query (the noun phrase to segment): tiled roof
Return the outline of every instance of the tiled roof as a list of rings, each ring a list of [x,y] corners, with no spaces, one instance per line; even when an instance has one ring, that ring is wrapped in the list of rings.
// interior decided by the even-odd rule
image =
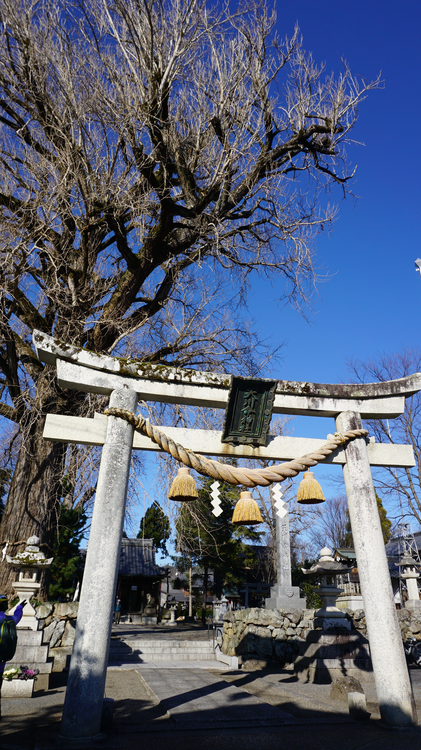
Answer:
[[[155,561],[155,551],[152,539],[133,539],[123,538],[121,546],[119,569],[119,576],[145,576],[164,577],[166,569],[157,565]]]

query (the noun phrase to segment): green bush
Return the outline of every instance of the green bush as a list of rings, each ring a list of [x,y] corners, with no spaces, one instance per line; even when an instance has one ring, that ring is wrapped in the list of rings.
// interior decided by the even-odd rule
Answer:
[[[306,598],[306,605],[308,609],[317,609],[322,608],[323,604],[322,600],[317,592],[318,591],[318,587],[311,584],[312,583],[304,582],[300,585],[302,595]]]
[[[202,617],[202,607],[198,607],[196,612],[197,616],[197,617],[200,621]],[[213,613],[213,612],[212,608],[206,608],[206,617],[211,617]]]

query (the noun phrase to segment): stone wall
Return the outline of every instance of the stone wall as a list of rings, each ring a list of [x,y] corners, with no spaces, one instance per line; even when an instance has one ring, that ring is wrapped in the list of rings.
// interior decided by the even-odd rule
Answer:
[[[49,656],[54,658],[53,672],[62,671],[65,667],[73,646],[79,602],[71,602],[67,603],[44,603],[37,607],[36,614],[39,623],[38,628],[43,631],[43,644],[49,644]]]
[[[314,616],[315,610],[282,609],[277,610],[252,609],[233,611],[225,613],[221,649],[225,655],[241,657],[244,666],[262,667],[268,664],[278,664],[282,666],[293,663],[300,652],[300,644],[304,643],[310,631],[315,629]],[[421,641],[421,612],[403,609],[397,612],[404,641],[410,635]],[[359,632],[363,637],[367,635],[365,616],[363,610],[344,610],[347,618],[352,623],[351,627]]]

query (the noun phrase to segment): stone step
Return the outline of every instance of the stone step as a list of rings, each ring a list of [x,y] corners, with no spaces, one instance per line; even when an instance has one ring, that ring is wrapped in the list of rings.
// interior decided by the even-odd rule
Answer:
[[[48,657],[48,645],[42,646],[23,645],[18,642],[18,643],[14,657],[13,656],[14,661],[17,661],[22,664],[37,662],[46,662]]]
[[[206,655],[201,653],[179,654],[175,655],[164,652],[160,654],[131,654],[125,655],[120,658],[113,656],[109,656],[109,665],[125,663],[152,663],[161,661],[166,662],[172,661],[176,662],[199,661],[216,661],[216,655],[212,652]]]
[[[123,644],[119,646],[110,645],[110,650],[118,651],[129,650],[156,651],[189,651],[191,650],[207,652],[212,651],[212,644],[204,646],[198,645],[197,647],[195,643],[171,644],[167,643],[161,644],[156,642],[149,644],[140,643],[132,644]]]
[[[214,652],[212,650],[202,651],[204,650],[188,649],[137,649],[132,652],[141,655],[148,655],[152,657],[158,655],[162,654],[166,654],[170,657],[180,656],[181,657],[192,653],[206,657]]]
[[[128,642],[123,642],[132,649],[141,649],[145,650],[150,649],[161,649],[163,650],[174,649],[178,650],[183,649],[191,649],[207,651],[212,650],[212,641],[205,641],[201,642],[184,640],[185,641],[169,641],[167,640],[162,642],[156,641],[131,640]]]
[[[109,657],[109,664],[128,663],[151,663],[159,661],[212,661],[216,660],[211,641],[207,640],[173,639],[164,639],[160,640],[138,637],[125,640],[112,639],[110,644]]]
[[[28,629],[20,629],[18,626],[17,631],[18,644],[26,646],[41,646],[43,642],[43,631],[35,631]]]
[[[205,639],[202,641],[191,641],[187,638],[179,639],[181,638],[167,638],[160,640],[153,638],[138,638],[129,638],[126,640],[122,639],[118,642],[124,643],[128,646],[140,645],[145,646],[182,646],[197,647],[206,646],[210,649],[212,646],[212,639],[209,640]]]

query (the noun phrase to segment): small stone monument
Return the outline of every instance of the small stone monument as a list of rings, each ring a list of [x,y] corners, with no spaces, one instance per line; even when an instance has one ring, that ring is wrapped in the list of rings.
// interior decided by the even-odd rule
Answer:
[[[271,489],[272,496],[276,510],[276,549],[277,571],[277,583],[271,587],[271,596],[265,600],[265,609],[295,608],[304,610],[306,607],[306,600],[300,596],[299,586],[292,586],[289,518],[288,503],[282,500],[282,493],[278,485],[273,485]]]
[[[18,580],[12,584],[19,599],[18,605],[22,600],[28,600],[23,610],[23,615],[21,620],[17,627],[34,630],[38,630],[38,621],[36,617],[36,612],[29,600],[38,592],[40,585],[37,580],[39,570],[49,569],[54,559],[52,558],[47,559],[44,553],[39,549],[40,539],[36,536],[31,536],[28,540],[24,551],[12,558],[6,554],[6,560],[8,564],[19,571]]]
[[[146,593],[146,598],[147,602],[141,617],[141,621],[143,625],[156,625],[158,620],[157,616],[157,612],[154,597],[150,593]]]
[[[323,607],[315,613],[315,627],[317,627],[319,621],[323,630],[328,630],[332,628],[345,628],[350,631],[351,626],[349,621],[346,617],[345,613],[336,606],[337,597],[342,593],[342,589],[338,588],[336,584],[336,575],[348,573],[352,570],[352,567],[347,567],[341,563],[334,560],[332,556],[332,551],[326,547],[321,550],[319,560],[312,565],[310,569],[302,569],[304,574],[318,578],[320,582],[317,591],[323,602]]]
[[[229,602],[227,598],[223,595],[220,600],[214,600],[212,604],[213,610],[213,619],[214,623],[222,623],[224,614],[229,611]]]
[[[421,602],[418,589],[417,580],[420,576],[417,570],[415,561],[408,552],[401,559],[398,564],[399,568],[403,568],[403,571],[400,577],[406,581],[408,599],[405,603],[405,608],[415,610],[421,610]]]

